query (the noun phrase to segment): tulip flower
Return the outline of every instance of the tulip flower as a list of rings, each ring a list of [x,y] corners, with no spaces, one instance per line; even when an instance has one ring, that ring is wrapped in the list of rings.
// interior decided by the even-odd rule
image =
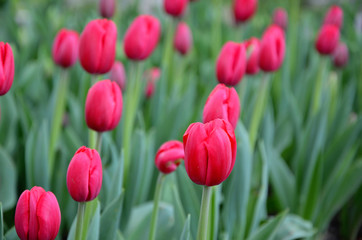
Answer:
[[[188,53],[192,45],[192,33],[188,25],[184,22],[180,22],[177,27],[174,39],[174,47],[180,54],[184,55]]]
[[[121,118],[122,112],[123,103],[121,90],[117,84],[107,79],[98,82],[91,87],[88,92],[85,105],[85,119],[87,124],[89,128],[98,132],[101,132],[113,130],[118,124]]]
[[[105,19],[97,19],[89,22],[83,31],[80,37],[79,44],[79,56],[80,62],[83,68],[88,72],[92,74],[103,74],[109,72],[115,60],[116,49],[117,31],[116,26],[113,21]]]
[[[279,27],[275,25],[270,25],[264,33],[261,41],[260,48],[259,62],[259,66],[263,71],[268,72],[272,72],[278,70],[282,64],[284,59],[285,51],[285,39],[283,30]]]
[[[99,3],[99,9],[100,15],[104,18],[112,18],[114,14],[116,7],[116,0],[100,0]]]
[[[147,98],[149,98],[153,96],[155,88],[155,84],[158,79],[159,79],[161,75],[161,71],[160,69],[155,67],[151,69],[145,73],[145,77],[147,82],[145,90],[145,94]]]
[[[238,95],[235,89],[226,87],[224,84],[218,84],[213,90],[210,94],[208,98],[204,107],[203,114],[203,122],[205,123],[209,122],[218,118],[223,119],[229,122],[235,130],[239,118],[240,112],[240,100]]]
[[[56,238],[59,230],[61,219],[61,214],[58,202],[55,196],[52,192],[46,192],[42,187],[33,187],[30,191],[26,190],[22,193],[18,200],[15,212],[15,229],[18,235],[21,240],[52,240]]]
[[[188,2],[188,0],[164,0],[164,8],[165,12],[172,16],[177,17],[182,16],[184,13],[186,9]]]
[[[342,68],[348,61],[349,56],[348,49],[345,43],[339,43],[337,47],[333,53],[333,62],[335,67]]]
[[[328,24],[330,25],[324,25],[320,30],[317,37],[316,41],[315,46],[318,52],[323,55],[328,55],[333,53],[339,43],[340,35],[339,29],[334,25]]]
[[[0,42],[0,96],[5,95],[10,89],[12,85],[14,76],[14,59],[12,49],[10,45],[8,43]]]
[[[248,57],[247,58],[246,74],[253,75],[258,73],[259,71],[259,58],[260,46],[260,42],[258,38],[253,37],[248,40],[245,43],[246,52]]]
[[[179,166],[181,162],[180,160],[184,158],[184,150],[183,145],[180,141],[173,140],[166,142],[161,145],[161,146],[158,150],[155,159],[155,164],[159,171],[165,174],[168,174],[176,170],[178,166]]]
[[[113,80],[111,81],[116,82],[123,92],[125,90],[126,80],[126,75],[124,67],[122,63],[118,61],[116,61],[113,66],[110,72],[110,80]]]
[[[71,30],[65,29],[61,29],[56,36],[53,43],[52,50],[52,54],[54,62],[58,65],[64,68],[66,68],[70,67],[75,64],[78,58],[78,43],[79,37],[77,32]]]
[[[340,29],[343,23],[343,10],[338,6],[334,5],[332,6],[331,6],[326,15],[324,19],[324,25],[328,25],[330,24],[334,25],[339,29]]]
[[[288,15],[285,9],[281,8],[278,8],[274,10],[273,17],[273,24],[274,24],[280,27],[284,30],[288,29],[287,28],[288,22]]]
[[[246,55],[245,46],[242,44],[229,41],[222,48],[217,60],[216,67],[216,73],[218,81],[227,85],[231,85],[233,86],[238,84],[242,78],[245,72],[246,66]]]
[[[156,47],[158,43],[160,37],[161,31],[161,27],[160,23],[158,19],[152,16],[146,15],[141,15],[136,18],[130,26],[127,31],[124,38],[124,51],[129,59],[137,61],[146,59],[153,51]]]
[[[234,16],[236,23],[243,22],[245,22],[251,18],[254,14],[256,10],[258,5],[258,1],[256,0],[234,0],[233,3],[233,10]]]

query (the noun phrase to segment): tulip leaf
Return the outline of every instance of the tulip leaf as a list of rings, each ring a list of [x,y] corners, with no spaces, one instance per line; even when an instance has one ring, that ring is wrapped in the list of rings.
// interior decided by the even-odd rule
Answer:
[[[116,237],[117,231],[118,228],[121,215],[121,209],[123,202],[124,195],[122,191],[117,198],[116,197],[113,201],[108,204],[104,210],[101,215],[101,222],[100,239],[113,239]]]
[[[6,93],[8,94],[1,96],[0,106],[1,104],[1,108],[0,131],[0,142],[3,147],[11,154],[15,148],[18,144],[17,128],[18,120],[18,109],[17,111],[18,106],[11,92]]]
[[[191,219],[189,213],[185,221],[182,233],[181,232],[180,240],[190,240],[190,223]]]
[[[91,219],[88,230],[87,235],[87,240],[96,240],[101,239],[103,238],[99,238],[100,234],[100,225],[101,223],[100,218],[101,220],[100,213],[100,205],[98,200],[97,202],[97,206],[93,216]]]
[[[0,240],[3,240],[4,232],[4,228],[3,217],[2,202],[0,200]]]
[[[312,223],[303,219],[297,215],[292,214],[288,214],[285,219],[280,226],[276,234],[273,239],[276,240],[287,240],[302,239],[311,237],[315,234],[316,230],[315,228],[314,230]]]
[[[6,211],[10,209],[15,205],[16,201],[16,181],[17,177],[16,168],[12,160],[9,155],[5,152],[5,150],[0,147],[0,202],[2,202],[2,207],[4,211]]]
[[[20,240],[16,232],[15,227],[15,226],[13,227],[6,232],[5,237],[6,240]]]

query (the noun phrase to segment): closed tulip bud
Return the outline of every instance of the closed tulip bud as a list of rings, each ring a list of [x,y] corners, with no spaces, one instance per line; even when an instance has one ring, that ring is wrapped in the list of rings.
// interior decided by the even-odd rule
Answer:
[[[323,55],[328,55],[333,53],[339,43],[340,35],[339,29],[334,25],[328,24],[330,25],[323,25],[318,34],[315,46],[318,52]]]
[[[188,2],[188,0],[164,0],[164,8],[165,12],[172,16],[177,17],[182,16],[184,12],[186,9]]]
[[[124,51],[128,58],[137,61],[146,59],[153,52],[157,45],[160,37],[161,31],[161,27],[160,23],[158,19],[152,16],[146,15],[141,15],[136,18],[130,26],[127,31],[124,38]]]
[[[58,233],[61,220],[61,214],[58,202],[55,196],[52,192],[46,192],[42,187],[33,187],[30,191],[26,190],[22,193],[18,200],[15,212],[15,229],[18,235],[21,240],[54,240]]]
[[[256,0],[234,0],[233,5],[233,10],[234,16],[236,23],[243,22],[245,22],[251,18],[254,14],[256,10],[258,5],[258,1]]]
[[[110,80],[117,83],[123,92],[125,90],[126,80],[126,75],[124,67],[122,63],[118,61],[116,61],[113,66],[110,72]]]
[[[152,68],[145,73],[145,77],[146,81],[147,81],[145,90],[145,94],[147,98],[151,98],[153,95],[154,94],[156,81],[160,78],[161,74],[161,70],[158,68]]]
[[[278,8],[274,10],[273,17],[273,24],[274,24],[280,27],[284,30],[288,29],[287,28],[288,22],[288,15],[284,8]]]
[[[259,66],[263,71],[268,72],[272,72],[278,70],[282,64],[284,59],[285,51],[285,39],[283,30],[279,27],[275,25],[271,25],[265,32],[261,41],[260,49],[259,62]]]
[[[165,174],[168,174],[176,170],[179,165],[180,165],[181,161],[184,157],[184,150],[183,145],[180,141],[172,140],[167,142],[161,145],[161,146],[158,150],[155,159],[155,164],[159,171]]]
[[[101,159],[97,151],[83,146],[78,149],[71,160],[67,172],[67,176],[66,178],[68,191],[71,196],[75,201],[79,202],[83,202],[90,201],[96,198],[100,191],[102,184],[102,164]]]
[[[101,132],[113,130],[118,124],[121,118],[122,112],[123,103],[121,90],[119,86],[114,82],[107,79],[98,82],[91,87],[88,92],[85,105],[85,119],[87,124],[89,128],[98,132]]]
[[[192,33],[188,25],[184,22],[180,22],[177,27],[176,32],[174,39],[174,47],[180,54],[184,55],[188,53],[192,45]]]
[[[247,61],[246,74],[253,75],[258,73],[259,71],[259,57],[260,47],[260,43],[259,39],[253,37],[248,40],[245,43],[246,52],[248,57],[247,56]]]
[[[114,14],[116,6],[116,1],[114,0],[100,0],[99,3],[99,9],[100,15],[104,18],[112,18]]]
[[[185,156],[185,167],[188,175],[193,182],[200,185],[213,186],[222,183],[230,174],[234,166],[236,154],[237,146],[234,131],[230,123],[222,119],[217,119],[205,124],[199,123],[194,123],[189,126],[183,137]]]
[[[216,73],[218,81],[227,85],[231,85],[233,86],[238,84],[242,78],[245,72],[246,66],[246,55],[245,46],[240,43],[230,42],[229,40],[222,48],[217,60],[216,67]]]
[[[12,85],[14,76],[14,59],[12,49],[10,45],[8,43],[0,42],[0,96],[5,95],[10,89]]]
[[[80,37],[79,46],[79,56],[80,62],[83,68],[88,72],[92,74],[103,74],[109,72],[115,60],[116,49],[117,31],[116,26],[113,21],[105,19],[97,19],[89,22],[83,31]]]
[[[78,43],[79,37],[77,32],[70,30],[65,29],[61,29],[58,33],[54,40],[52,48],[52,54],[54,62],[58,65],[64,68],[66,68],[70,67],[75,64],[78,58]]]
[[[235,130],[239,118],[240,112],[240,100],[238,94],[234,88],[229,88],[222,84],[218,84],[210,94],[208,98],[204,107],[203,114],[203,122],[206,123],[213,120],[218,118],[223,119],[229,122]]]
[[[343,23],[343,10],[338,6],[335,5],[331,6],[326,15],[324,19],[324,23],[322,24],[326,25],[330,24],[334,25],[338,28],[340,29]]]
[[[348,49],[345,43],[339,43],[337,47],[333,53],[333,60],[334,66],[341,68],[345,65],[348,61],[349,56]]]

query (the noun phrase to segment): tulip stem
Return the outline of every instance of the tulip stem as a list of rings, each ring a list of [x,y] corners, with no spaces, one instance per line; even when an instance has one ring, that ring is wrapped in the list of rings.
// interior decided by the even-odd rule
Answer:
[[[222,13],[222,9],[221,1],[219,0],[213,0],[214,15],[215,14],[216,16],[212,19],[214,19],[212,29],[212,53],[213,58],[216,59],[218,55],[220,49],[221,41],[221,31]]]
[[[83,240],[82,238],[83,226],[84,222],[84,218],[85,212],[86,202],[79,202],[78,205],[77,219],[76,228],[76,235],[75,240]]]
[[[165,176],[166,175],[161,172],[160,172],[157,180],[154,198],[154,202],[151,220],[151,226],[149,234],[149,240],[154,240],[156,235],[156,230],[158,213],[160,196],[161,196],[161,191],[163,183],[163,180]]]
[[[314,92],[312,106],[312,115],[313,115],[319,110],[320,106],[322,91],[324,75],[324,72],[326,68],[327,63],[326,58],[322,58],[319,66],[318,73],[315,86],[314,88]]]
[[[102,143],[102,134],[103,136],[102,132],[97,132],[97,136],[95,148],[98,152],[100,155]]]
[[[212,187],[204,186],[203,188],[203,192],[201,206],[200,212],[198,229],[197,240],[207,240],[208,226],[208,219],[210,200]]]

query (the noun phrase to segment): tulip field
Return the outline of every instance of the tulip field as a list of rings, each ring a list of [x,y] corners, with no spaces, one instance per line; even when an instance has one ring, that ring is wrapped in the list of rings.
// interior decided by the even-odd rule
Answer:
[[[281,0],[134,0],[0,0],[0,240],[177,240],[289,240],[296,239],[347,240],[362,239],[362,0],[335,1]]]

